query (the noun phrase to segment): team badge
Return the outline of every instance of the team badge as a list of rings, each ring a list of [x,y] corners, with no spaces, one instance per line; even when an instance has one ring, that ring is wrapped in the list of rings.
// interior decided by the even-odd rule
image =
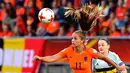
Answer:
[[[84,59],[84,61],[87,61],[87,56],[85,56]]]

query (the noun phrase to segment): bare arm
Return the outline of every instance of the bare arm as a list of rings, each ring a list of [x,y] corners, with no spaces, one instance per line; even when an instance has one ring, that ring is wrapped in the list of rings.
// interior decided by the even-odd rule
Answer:
[[[105,61],[109,64],[110,64],[119,70],[123,71],[128,67],[124,66],[119,66],[117,65],[107,57],[99,53],[97,54],[99,59],[101,59]]]
[[[41,57],[37,56],[34,56],[33,60],[43,61],[44,62],[54,62],[61,59],[61,56],[58,54],[60,53],[50,56]]]
[[[125,70],[121,71],[121,73],[127,73],[127,72],[126,68]],[[124,64],[120,66],[125,66],[125,64]]]

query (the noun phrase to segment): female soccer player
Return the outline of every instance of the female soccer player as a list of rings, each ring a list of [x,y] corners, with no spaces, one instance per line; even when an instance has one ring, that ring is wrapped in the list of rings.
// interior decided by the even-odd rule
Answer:
[[[32,59],[35,60],[46,62],[54,62],[63,58],[67,58],[69,60],[70,66],[73,70],[74,73],[92,73],[91,68],[91,59],[94,58],[102,59],[103,60],[110,64],[119,70],[123,70],[125,69],[125,65],[124,67],[121,67],[117,65],[113,62],[107,57],[103,55],[98,53],[94,53],[92,49],[88,48],[84,45],[84,41],[85,41],[86,34],[85,32],[81,30],[79,30],[75,31],[72,35],[72,45],[71,45],[60,52],[54,55],[50,56],[41,57],[37,56],[36,56]]]
[[[110,49],[110,41],[106,38],[101,38],[98,42],[98,47],[99,53],[103,54],[103,55],[108,57],[109,58],[116,64],[120,66],[125,66],[125,64],[121,61],[119,57],[116,53],[112,52],[108,49]],[[96,59],[95,59],[93,64],[95,72],[96,73],[117,73],[117,72],[116,68],[110,65],[106,62],[102,60]],[[127,73],[126,68],[123,72],[122,70],[122,73]]]

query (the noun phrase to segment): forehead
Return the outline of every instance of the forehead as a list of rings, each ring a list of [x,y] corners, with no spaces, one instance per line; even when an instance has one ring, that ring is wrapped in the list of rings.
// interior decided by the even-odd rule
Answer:
[[[80,36],[76,33],[74,33],[73,32],[72,37],[78,37]]]
[[[99,39],[98,44],[106,44],[108,43],[104,40],[100,40]]]

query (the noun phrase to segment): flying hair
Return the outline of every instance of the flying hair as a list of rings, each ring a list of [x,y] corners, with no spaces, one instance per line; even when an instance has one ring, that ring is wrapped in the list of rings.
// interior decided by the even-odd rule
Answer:
[[[98,7],[94,7],[94,6],[90,4],[85,4],[87,5],[84,5],[77,9],[69,7],[64,8],[66,9],[65,15],[66,17],[70,16],[78,23],[79,23],[82,30],[82,31],[86,31],[87,32],[88,31],[96,25],[98,17],[100,16],[100,13]]]

